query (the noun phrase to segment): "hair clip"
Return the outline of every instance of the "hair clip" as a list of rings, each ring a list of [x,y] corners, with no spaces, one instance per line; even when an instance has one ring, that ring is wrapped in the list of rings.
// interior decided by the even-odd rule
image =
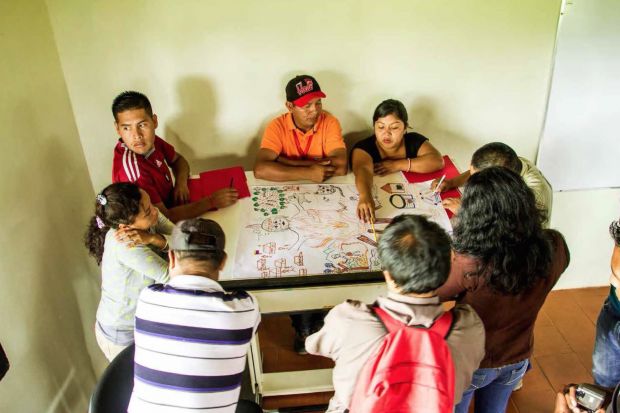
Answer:
[[[97,225],[99,229],[103,229],[105,227],[105,223],[103,221],[99,216],[95,216]]]
[[[107,199],[104,195],[100,194],[99,193],[96,197],[97,202],[101,205],[103,206],[107,204]]]

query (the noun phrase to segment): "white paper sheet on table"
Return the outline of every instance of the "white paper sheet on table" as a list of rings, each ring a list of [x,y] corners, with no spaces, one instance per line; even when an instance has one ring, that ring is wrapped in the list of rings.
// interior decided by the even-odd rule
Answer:
[[[358,220],[356,213],[358,194],[354,184],[294,184],[282,185],[251,186],[251,210],[242,212],[234,269],[235,278],[264,278],[364,271],[376,271],[381,269],[371,226]],[[376,221],[374,225],[378,237],[393,217],[404,213],[420,214],[437,223],[451,234],[452,228],[439,196],[430,190],[430,182],[412,184],[393,178],[387,181],[376,180],[374,191],[376,207]]]

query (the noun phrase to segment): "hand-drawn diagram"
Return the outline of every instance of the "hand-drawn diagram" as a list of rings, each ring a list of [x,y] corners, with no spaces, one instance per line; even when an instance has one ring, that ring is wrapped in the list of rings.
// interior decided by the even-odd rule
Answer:
[[[302,184],[292,185],[251,186],[252,210],[244,215],[236,254],[233,278],[263,278],[380,270],[380,263],[377,255],[375,235],[369,225],[358,220],[356,213],[358,194],[354,184]],[[386,184],[375,190],[376,220],[374,225],[378,236],[393,217],[402,213],[421,213],[433,220],[440,221],[445,212],[430,190],[402,182]]]

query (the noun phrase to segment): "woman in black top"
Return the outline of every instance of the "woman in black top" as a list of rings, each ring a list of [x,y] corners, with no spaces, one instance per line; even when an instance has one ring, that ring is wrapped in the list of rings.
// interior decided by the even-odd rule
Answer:
[[[408,127],[408,117],[405,107],[400,101],[389,99],[382,102],[375,110],[373,120],[375,134],[357,143],[351,153],[351,163],[359,196],[357,211],[358,218],[365,222],[374,221],[374,215],[375,207],[372,193],[373,173],[382,176],[398,171],[427,173],[441,169],[444,165],[442,156],[423,135],[414,132],[404,133]]]

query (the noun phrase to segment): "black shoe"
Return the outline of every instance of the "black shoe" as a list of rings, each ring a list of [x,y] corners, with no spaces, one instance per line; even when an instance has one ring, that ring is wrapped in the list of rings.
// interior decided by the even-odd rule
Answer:
[[[320,320],[313,322],[311,329],[311,334],[313,334],[319,331],[323,327],[324,323],[324,321],[322,317]]]
[[[310,331],[305,331],[301,332],[296,332],[294,339],[293,347],[295,352],[300,355],[307,355],[308,353],[306,350],[305,346],[305,342],[306,338],[310,335]]]

